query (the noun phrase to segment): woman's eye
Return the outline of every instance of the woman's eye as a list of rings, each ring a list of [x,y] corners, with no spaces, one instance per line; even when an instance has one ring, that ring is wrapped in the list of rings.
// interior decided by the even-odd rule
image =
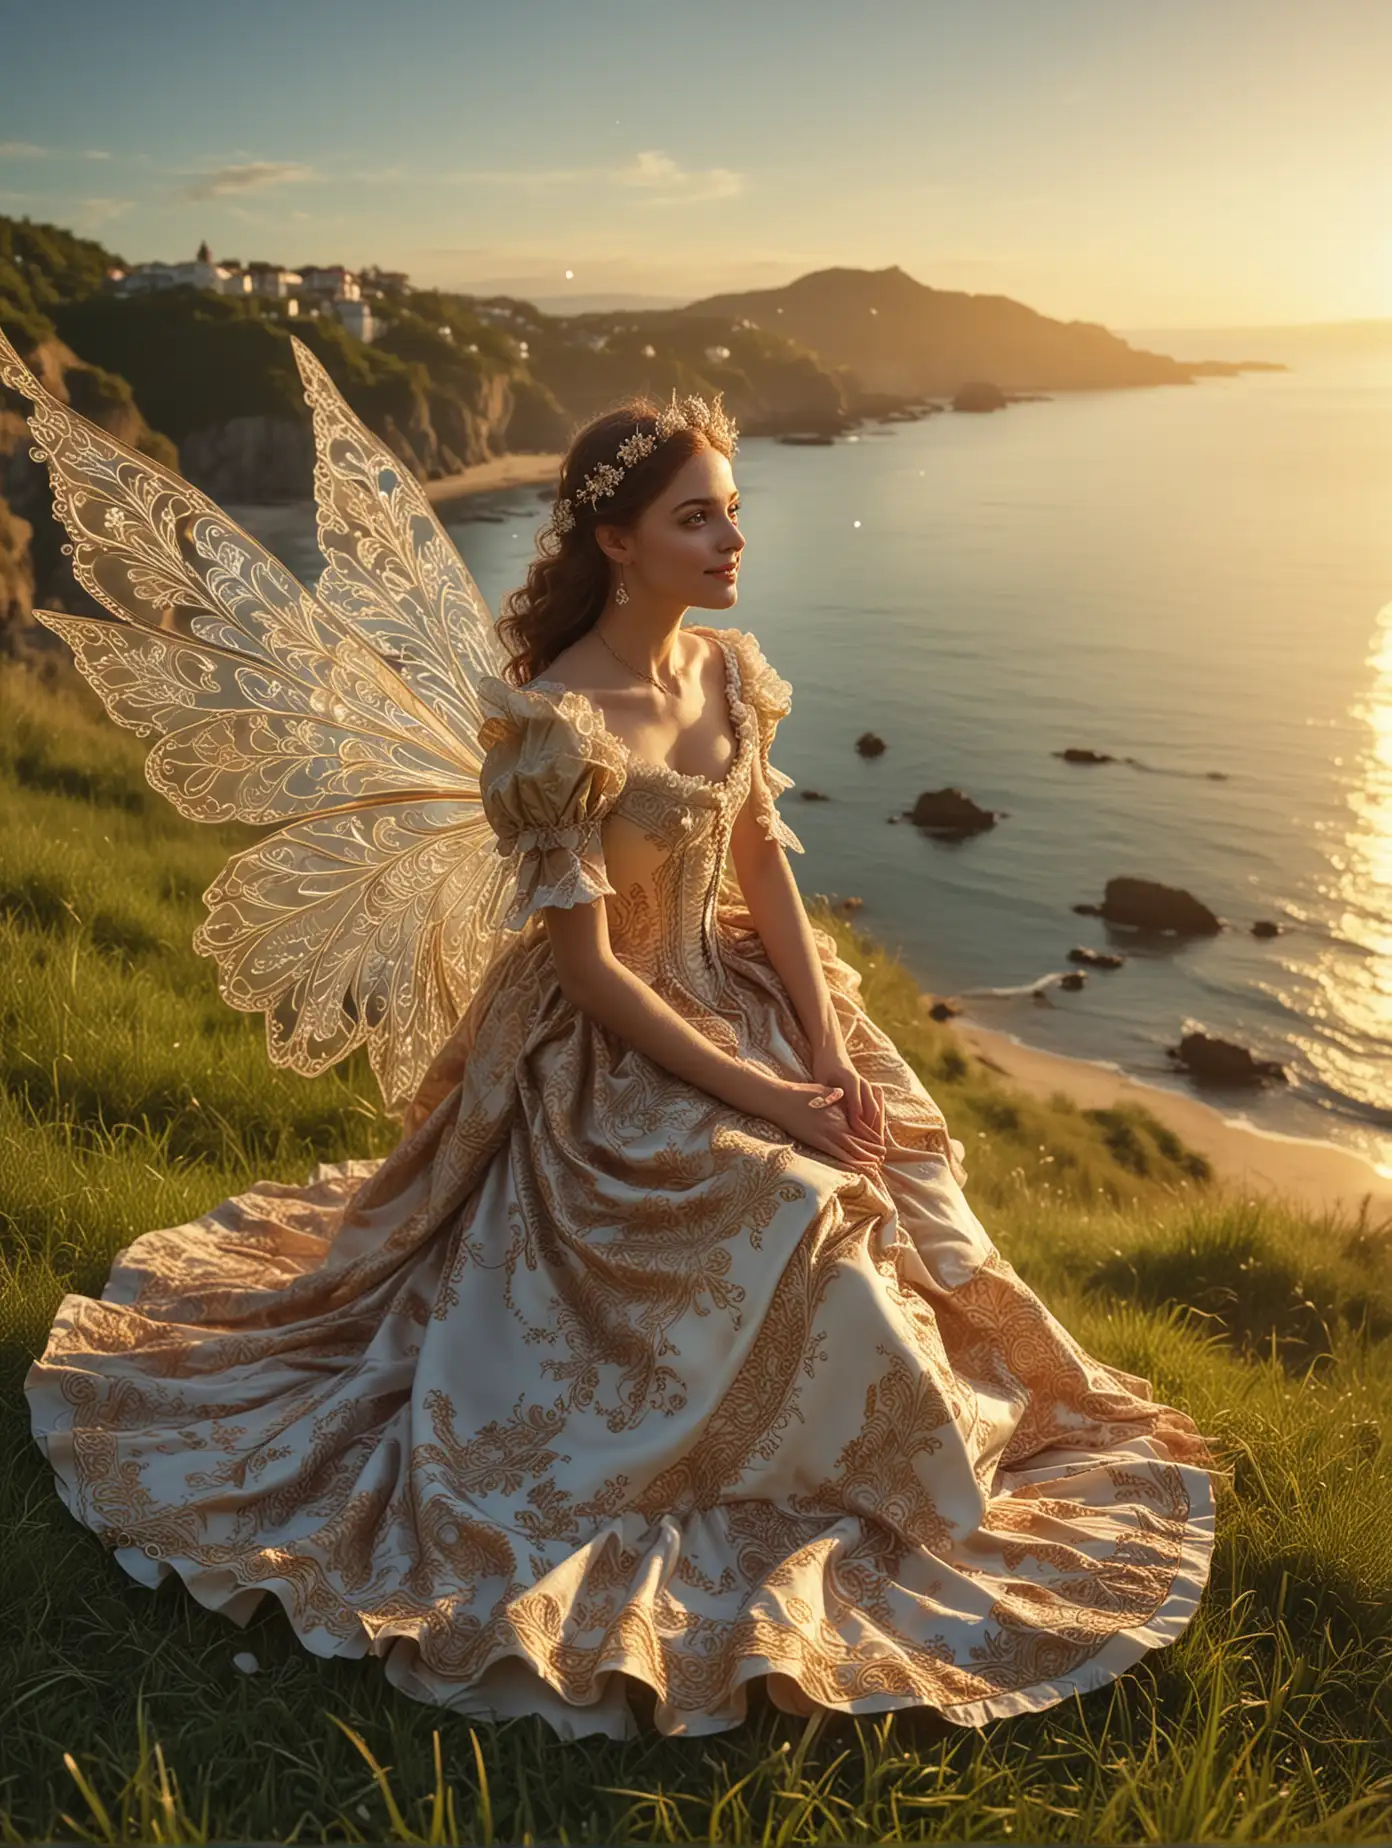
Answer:
[[[704,519],[705,515],[699,510],[686,518],[685,523],[689,524],[693,521],[699,519]],[[741,509],[738,503],[730,509],[732,517],[737,517]]]

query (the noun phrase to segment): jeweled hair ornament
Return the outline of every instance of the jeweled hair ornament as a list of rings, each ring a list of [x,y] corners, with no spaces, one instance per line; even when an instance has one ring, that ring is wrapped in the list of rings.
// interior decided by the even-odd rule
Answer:
[[[700,395],[688,394],[679,401],[674,390],[671,403],[657,414],[652,431],[636,430],[618,448],[615,462],[602,462],[589,472],[572,497],[559,497],[543,532],[567,533],[575,526],[574,501],[583,501],[596,508],[600,500],[611,495],[629,467],[651,454],[661,442],[682,428],[702,431],[734,454],[737,448],[738,425],[725,411],[718,393],[712,409]]]

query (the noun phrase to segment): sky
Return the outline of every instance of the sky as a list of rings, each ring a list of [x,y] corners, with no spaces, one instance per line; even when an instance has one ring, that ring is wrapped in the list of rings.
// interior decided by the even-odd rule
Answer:
[[[1392,0],[644,0],[118,0],[0,0],[0,210],[93,235],[130,262],[190,257],[205,238],[216,257],[404,269],[414,285],[520,295],[550,305],[673,305],[718,291],[777,286],[826,267],[901,268],[930,286],[1010,296],[1056,319],[1097,321],[1113,328],[1263,326],[1392,316]]]

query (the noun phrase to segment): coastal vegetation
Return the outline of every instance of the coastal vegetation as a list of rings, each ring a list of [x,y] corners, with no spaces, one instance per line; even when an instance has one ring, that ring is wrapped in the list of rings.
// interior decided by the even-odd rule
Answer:
[[[1159,1121],[1140,1109],[1093,1111],[1012,1091],[925,1011],[913,976],[873,938],[815,899],[812,915],[862,977],[865,1004],[921,1075],[967,1150],[967,1197],[1003,1253],[1089,1353],[1143,1377],[1220,1442],[1216,1555],[1199,1614],[1180,1638],[1102,1690],[974,1733],[921,1712],[803,1722],[761,1707],[741,1730],[711,1738],[562,1744],[535,1718],[496,1726],[409,1702],[386,1684],[379,1661],[310,1657],[271,1598],[243,1630],[198,1606],[176,1582],[153,1593],[131,1582],[62,1505],[29,1429],[21,1384],[66,1291],[99,1295],[115,1253],[143,1231],[188,1220],[261,1177],[301,1184],[316,1161],[385,1155],[395,1140],[362,1055],[312,1081],[269,1065],[259,1018],[234,1013],[218,998],[213,967],[189,947],[206,885],[249,829],[188,824],[144,781],[144,745],[112,724],[73,673],[51,656],[40,668],[0,665],[0,1009],[0,1492],[8,1551],[0,1601],[0,1841],[720,1841],[795,1844],[828,1841],[1380,1841],[1392,1830],[1392,1469],[1392,1266],[1386,1226],[1334,1213],[1294,1213],[1231,1192]]]

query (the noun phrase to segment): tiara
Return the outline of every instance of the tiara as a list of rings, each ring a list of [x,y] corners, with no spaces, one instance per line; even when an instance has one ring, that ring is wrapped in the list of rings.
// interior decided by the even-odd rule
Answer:
[[[674,391],[671,403],[658,412],[652,432],[634,431],[618,448],[615,462],[602,462],[592,469],[574,495],[574,501],[586,501],[592,508],[613,492],[628,468],[652,453],[661,442],[681,428],[698,429],[728,446],[732,455],[737,447],[738,426],[725,411],[717,394],[714,409],[700,395],[688,394],[679,402]],[[575,526],[574,504],[570,496],[558,498],[545,529],[564,534]]]

